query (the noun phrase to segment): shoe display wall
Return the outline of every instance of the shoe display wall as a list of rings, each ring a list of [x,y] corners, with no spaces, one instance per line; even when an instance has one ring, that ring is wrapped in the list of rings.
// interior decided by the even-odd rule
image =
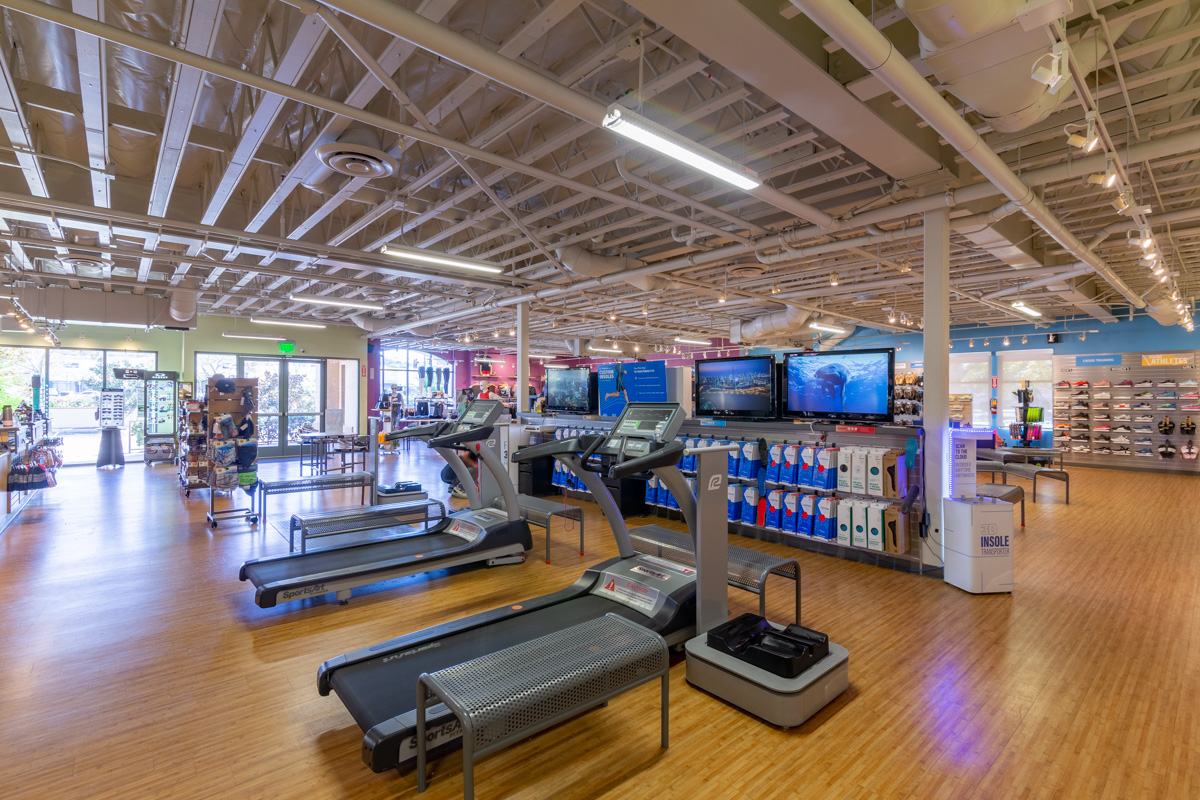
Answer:
[[[1070,440],[1055,444],[1066,451],[1066,463],[1084,466],[1117,466],[1121,468],[1194,473],[1200,469],[1200,460],[1175,455],[1188,452],[1167,437],[1178,432],[1191,437],[1196,427],[1191,417],[1176,422],[1190,413],[1200,414],[1200,350],[1163,353],[1119,353],[1119,364],[1097,365],[1083,363],[1098,360],[1090,356],[1054,356],[1053,398],[1051,404],[1055,432],[1069,431]],[[1083,441],[1083,426],[1088,425],[1088,442]],[[1132,455],[1142,457],[1123,460],[1115,457]]]

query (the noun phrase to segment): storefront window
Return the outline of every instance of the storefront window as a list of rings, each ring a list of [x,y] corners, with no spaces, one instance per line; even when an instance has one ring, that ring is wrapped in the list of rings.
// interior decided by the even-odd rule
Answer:
[[[436,391],[440,391],[449,393],[453,391],[454,374],[453,365],[447,360],[423,351],[395,348],[382,350],[382,391],[386,393],[393,384],[399,386],[407,403],[420,396],[427,396]]]

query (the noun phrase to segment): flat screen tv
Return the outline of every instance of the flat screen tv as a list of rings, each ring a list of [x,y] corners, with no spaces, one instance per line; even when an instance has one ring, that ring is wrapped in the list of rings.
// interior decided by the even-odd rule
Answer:
[[[893,391],[894,365],[894,349],[872,349],[870,350],[791,353],[785,355],[786,384],[783,401],[783,416],[816,420],[853,421],[888,424],[894,421]]]
[[[746,356],[696,361],[695,367],[694,398],[694,414],[698,417],[760,419],[775,419],[776,415],[774,356]]]
[[[587,414],[596,412],[596,383],[590,368],[586,367],[563,369],[550,369],[546,371],[546,410],[564,413]]]

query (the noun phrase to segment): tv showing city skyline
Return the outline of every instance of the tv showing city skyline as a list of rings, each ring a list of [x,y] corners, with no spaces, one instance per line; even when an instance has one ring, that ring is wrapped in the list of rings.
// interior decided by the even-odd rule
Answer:
[[[773,356],[749,356],[720,359],[702,360],[695,362],[694,415],[698,417],[763,419],[775,419],[775,369]]]

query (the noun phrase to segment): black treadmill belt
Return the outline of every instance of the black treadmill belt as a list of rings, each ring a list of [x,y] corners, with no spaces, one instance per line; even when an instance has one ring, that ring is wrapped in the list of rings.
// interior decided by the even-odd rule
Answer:
[[[433,672],[610,613],[616,614],[642,624],[649,621],[644,615],[626,606],[599,596],[584,594],[567,601],[523,614],[518,614],[479,628],[465,631],[439,639],[437,647],[416,651],[399,658],[389,654],[336,670],[331,679],[332,687],[364,732],[380,722],[415,709],[416,681],[422,672]]]
[[[425,553],[432,563],[437,552],[465,547],[468,543],[462,538],[448,534],[429,534],[397,538],[366,544],[308,552],[277,560],[265,561],[246,566],[246,577],[257,586],[283,581],[294,581],[309,576],[334,571],[352,569],[369,570],[371,565]]]

